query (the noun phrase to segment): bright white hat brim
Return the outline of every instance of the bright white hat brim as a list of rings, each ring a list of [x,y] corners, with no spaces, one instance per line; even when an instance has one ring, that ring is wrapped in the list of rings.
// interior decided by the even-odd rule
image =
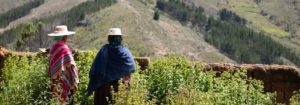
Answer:
[[[47,48],[39,48],[39,51],[42,52],[47,52],[46,49]]]
[[[49,36],[66,36],[73,35],[77,32],[67,31],[69,32],[59,33],[51,33],[47,35]]]

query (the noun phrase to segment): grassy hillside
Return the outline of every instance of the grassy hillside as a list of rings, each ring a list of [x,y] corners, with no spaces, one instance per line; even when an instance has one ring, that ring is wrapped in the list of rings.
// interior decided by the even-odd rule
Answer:
[[[222,54],[212,46],[205,42],[202,34],[190,29],[190,28],[183,26],[178,22],[170,19],[164,15],[161,15],[160,21],[154,21],[153,19],[154,9],[153,11],[154,5],[153,1],[147,0],[142,1],[136,0],[129,1],[125,0],[120,0],[117,4],[93,14],[87,16],[88,19],[92,24],[87,27],[76,28],[77,35],[73,37],[73,47],[81,49],[97,49],[106,43],[107,38],[106,34],[108,29],[111,27],[120,27],[125,35],[124,38],[125,44],[133,51],[134,55],[139,56],[155,56],[171,54],[178,54],[188,56],[196,59],[201,61],[212,62],[233,62]]]
[[[107,38],[106,34],[108,29],[112,27],[120,27],[126,35],[124,39],[125,45],[130,48],[135,56],[156,56],[173,54],[184,55],[199,61],[214,62],[234,62],[222,54],[214,47],[204,41],[202,34],[195,31],[186,26],[184,26],[180,23],[162,14],[159,21],[154,21],[153,18],[155,2],[154,0],[134,0],[130,1],[124,0],[119,0],[117,4],[115,4],[108,8],[106,8],[95,13],[94,12],[83,14],[85,19],[89,21],[89,26],[78,27],[74,29],[77,33],[76,36],[72,37],[70,43],[73,48],[77,48],[81,50],[94,49],[99,49],[102,45],[106,43]],[[60,15],[47,17],[40,15],[41,17],[45,17],[38,21],[42,21],[42,28],[34,35],[24,38],[17,38],[22,36],[24,26],[31,23],[27,23],[24,25],[17,25],[18,27],[7,32],[1,36],[2,40],[0,44],[11,49],[35,51],[37,48],[42,47],[50,48],[53,42],[51,38],[47,37],[46,34],[52,32],[53,27],[58,24],[67,24],[72,21],[72,28],[78,20],[74,18],[82,15],[82,8],[76,8],[80,10],[72,9],[70,15]],[[34,10],[35,11],[39,11],[39,14],[45,14],[50,7],[45,10],[40,7],[50,6],[52,1],[49,1]],[[35,15],[28,15],[23,18],[24,20],[28,19],[27,21],[32,19]],[[17,20],[12,23],[23,23],[26,21],[21,21]],[[78,16],[73,16],[74,14],[78,14]],[[25,42],[23,44],[18,42]],[[56,12],[54,10],[50,12]],[[66,2],[71,2],[67,0]]]
[[[12,28],[12,27],[16,27],[18,25],[22,23],[26,23],[26,22],[45,17],[58,14],[68,10],[73,7],[87,0],[62,0],[64,1],[58,0],[45,0],[45,3],[36,8],[32,9],[30,13],[27,15],[12,22],[7,26],[4,28],[0,28],[0,33],[2,33]],[[5,4],[13,3],[13,1],[7,1],[7,3]],[[13,0],[21,4],[21,3],[25,1],[20,2],[16,0]],[[3,2],[6,0],[2,1],[1,0],[0,4],[1,6],[1,2]]]
[[[218,16],[218,11],[222,9],[222,8],[226,8],[236,13],[242,17],[248,20],[247,26],[257,31],[262,31],[267,33],[267,35],[271,35],[272,38],[280,43],[286,47],[299,54],[300,54],[300,41],[299,37],[300,33],[299,25],[300,11],[300,0],[257,0],[262,2],[257,3],[253,0],[183,0],[186,2],[193,5],[199,5],[205,8],[205,13],[206,11],[209,15]]]
[[[31,0],[0,0],[0,14],[1,14],[13,8],[15,8],[24,4],[30,1]]]
[[[290,35],[290,33],[277,26],[269,21],[268,17],[263,16],[259,13],[261,13],[261,10],[254,0],[188,0],[186,1],[190,1],[196,4],[196,5],[200,5],[204,7],[210,14],[212,14],[216,15],[218,10],[223,9],[221,8],[226,8],[235,12],[239,15],[243,17],[249,21],[249,27],[251,27],[255,29],[260,31],[264,31],[268,33],[272,34],[279,37],[286,37]]]
[[[262,12],[263,10],[266,14],[267,12],[267,17],[269,17],[271,22],[276,25],[280,27],[285,30],[289,31],[290,32],[292,36],[291,37],[298,40],[293,40],[299,44],[300,44],[300,39],[299,41],[300,35],[300,0],[263,0],[262,2],[257,5],[261,8]]]
[[[9,23],[14,21],[27,15],[31,12],[32,9],[36,8],[41,5],[46,1],[43,0],[35,0],[31,1],[15,8],[11,9],[10,10],[5,12],[1,14],[0,15],[0,27],[3,28],[10,24]]]

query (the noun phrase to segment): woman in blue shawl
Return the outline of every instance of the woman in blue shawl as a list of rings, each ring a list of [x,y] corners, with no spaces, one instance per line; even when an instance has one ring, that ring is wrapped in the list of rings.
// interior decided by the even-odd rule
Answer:
[[[128,49],[122,45],[122,34],[120,28],[111,28],[109,31],[108,36],[108,40],[109,44],[104,45],[100,50],[97,55],[90,70],[89,75],[90,80],[89,83],[87,91],[87,95],[89,96],[91,95],[93,91],[95,91],[94,98],[94,105],[107,105],[111,99],[111,87],[113,87],[114,91],[117,92],[118,90],[118,82],[121,78],[124,84],[125,83],[129,83],[130,79],[130,74],[134,72],[136,68],[135,69],[135,64],[134,59],[132,55]],[[108,100],[105,98],[108,97]]]

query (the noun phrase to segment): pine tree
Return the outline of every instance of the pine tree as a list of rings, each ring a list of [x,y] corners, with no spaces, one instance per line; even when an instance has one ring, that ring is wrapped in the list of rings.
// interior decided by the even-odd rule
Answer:
[[[159,20],[160,16],[159,11],[157,9],[154,13],[154,15],[153,19],[157,21]]]

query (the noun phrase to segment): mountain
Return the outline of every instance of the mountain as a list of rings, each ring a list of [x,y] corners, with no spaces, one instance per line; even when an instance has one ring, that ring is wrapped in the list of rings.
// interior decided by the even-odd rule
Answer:
[[[44,3],[38,7],[31,10],[30,13],[12,22],[10,22],[10,24],[4,28],[0,28],[0,33],[2,33],[22,23],[26,22],[31,21],[34,19],[38,19],[40,18],[58,14],[59,13],[63,12],[87,0],[45,0],[45,3]],[[30,1],[31,0],[1,0],[0,3],[1,10],[0,13],[0,15],[2,11],[3,13],[8,10],[11,9],[15,8],[24,4]]]
[[[184,26],[177,21],[171,19],[166,16],[162,15],[161,16],[159,21],[153,20],[154,8],[155,4],[153,1],[123,0],[119,0],[117,4],[112,5],[112,6],[98,12],[88,15],[87,18],[90,22],[92,24],[86,27],[82,27],[76,28],[77,36],[74,36],[73,45],[77,48],[86,50],[87,49],[97,49],[104,44],[107,43],[107,38],[106,34],[108,29],[112,27],[120,27],[125,35],[124,40],[125,44],[131,49],[134,55],[143,56],[156,56],[170,54],[178,54],[188,56],[194,58],[198,60],[209,62],[233,62],[223,55],[216,49],[212,46],[203,40],[203,34],[197,32],[193,30],[188,27]]]
[[[210,15],[217,16],[220,9],[226,8],[236,13],[240,16],[248,20],[247,26],[257,31],[264,32],[268,34],[280,43],[284,45],[299,54],[300,54],[300,23],[299,25],[300,19],[300,0],[182,0],[191,5],[201,6],[205,8],[205,12]]]
[[[99,9],[87,8],[88,2],[101,1],[99,0],[65,0],[62,2],[55,0],[46,0],[44,4],[32,9],[29,14],[11,22],[8,26],[2,29],[3,35],[0,35],[0,45],[17,50],[29,50],[34,51],[41,47],[51,47],[52,39],[46,36],[47,33],[50,33],[55,25],[64,24],[70,25],[70,29],[77,32],[76,36],[71,37],[70,45],[75,49],[88,50],[99,49],[102,45],[106,43],[107,38],[106,33],[109,28],[114,27],[120,27],[126,35],[124,38],[124,44],[129,47],[136,56],[156,56],[174,54],[187,56],[200,61],[211,62],[236,62],[226,57],[231,55],[226,53],[210,44],[205,41],[204,37],[208,33],[198,30],[199,27],[190,28],[193,23],[184,23],[180,22],[175,18],[159,10],[160,18],[157,22],[153,17],[157,0],[118,0],[118,2],[109,6],[104,6]],[[247,20],[246,26],[252,29],[256,32],[262,32],[269,37],[299,55],[300,53],[298,29],[299,25],[298,21],[300,17],[298,13],[299,0],[284,1],[278,0],[181,0],[189,6],[202,6],[207,16],[212,16],[219,19],[219,11],[225,8],[243,18]],[[25,28],[22,27],[38,25],[38,20],[43,24],[41,28],[33,27],[36,31],[33,36],[22,37],[28,33],[24,33]],[[26,1],[15,1],[18,5],[7,7],[7,10],[26,3]],[[277,57],[282,61],[292,64],[289,60],[284,57]],[[84,25],[78,25],[79,22],[84,22]],[[104,2],[111,0],[101,0]],[[34,22],[31,25],[30,21]],[[26,24],[22,26],[23,22]],[[277,7],[282,6],[282,8]]]
[[[102,45],[106,43],[107,38],[106,34],[109,28],[114,27],[118,27],[122,28],[123,33],[127,35],[124,38],[124,44],[130,48],[135,56],[150,56],[154,57],[156,56],[174,54],[179,55],[183,55],[195,59],[199,61],[212,62],[226,62],[230,63],[235,62],[224,55],[216,48],[204,41],[202,34],[186,26],[166,15],[161,15],[159,21],[153,20],[153,17],[155,5],[155,0],[119,0],[116,4],[93,13],[87,14],[83,17],[89,22],[89,25],[74,28],[77,34],[71,38],[70,44],[73,48],[83,50],[99,49]],[[55,24],[60,24],[56,21],[61,21],[66,20],[63,18],[56,18],[53,24],[46,23],[42,26],[44,31],[40,32],[37,36],[29,38],[24,45],[21,46],[21,50],[37,50],[38,47],[44,47],[48,48],[51,47],[52,39],[46,36],[46,34],[51,32]],[[39,7],[34,9],[36,11],[41,10],[40,13],[48,12],[41,9],[43,7],[48,7],[52,5],[49,1]],[[8,42],[11,44],[6,44],[13,48],[18,43],[10,43],[11,41]],[[38,39],[42,36],[42,42]],[[71,0],[65,0],[68,1],[73,1]]]
[[[15,8],[24,4],[28,2],[30,0],[1,0],[0,3],[0,14],[5,12],[13,8]]]

